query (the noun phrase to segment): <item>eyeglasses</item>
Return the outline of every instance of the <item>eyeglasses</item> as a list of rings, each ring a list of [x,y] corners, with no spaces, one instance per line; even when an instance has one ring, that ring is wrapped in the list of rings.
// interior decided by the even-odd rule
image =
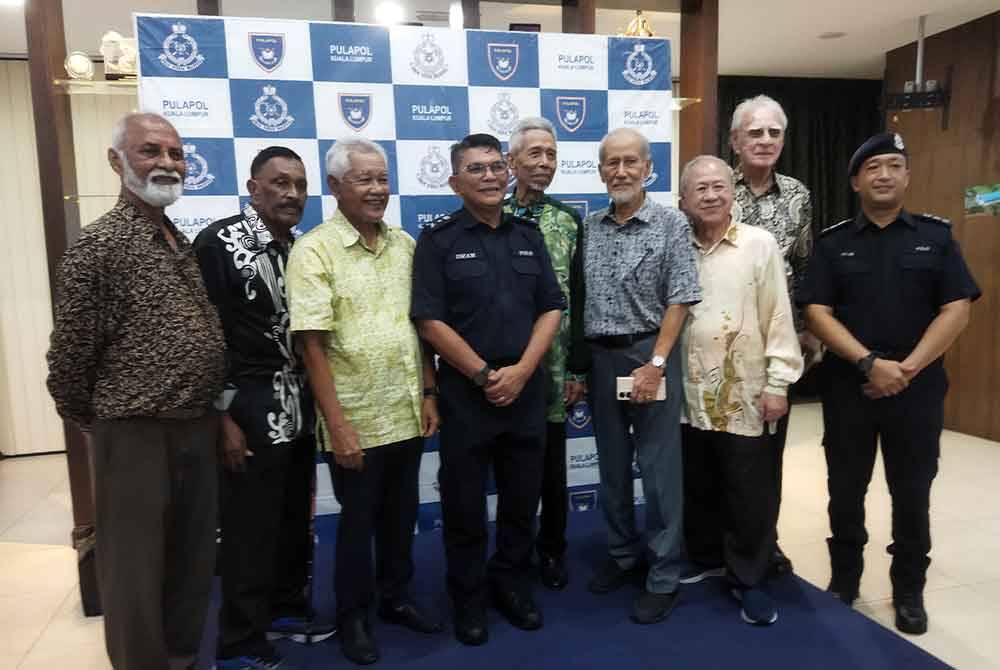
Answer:
[[[364,187],[370,187],[376,184],[380,186],[389,186],[389,177],[386,175],[371,176],[373,175],[362,175],[360,176],[344,176],[343,181],[353,186]]]
[[[504,174],[508,169],[508,163],[504,161],[496,161],[489,164],[479,163],[475,163],[468,165],[463,168],[468,174],[478,177],[484,176],[487,170],[496,175]]]

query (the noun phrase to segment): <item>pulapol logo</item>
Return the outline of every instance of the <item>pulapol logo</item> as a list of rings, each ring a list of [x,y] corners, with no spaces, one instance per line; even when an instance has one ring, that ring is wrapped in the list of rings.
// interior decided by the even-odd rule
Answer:
[[[519,45],[515,43],[513,44],[487,43],[487,57],[490,68],[497,78],[503,81],[510,79],[515,73],[517,69],[519,58]]]
[[[185,190],[199,191],[211,185],[215,180],[215,176],[209,172],[209,168],[207,160],[197,152],[197,146],[193,144],[184,144],[183,149],[186,166],[186,174],[183,186]]]
[[[557,96],[555,100],[556,102],[556,113],[559,123],[567,132],[574,133],[582,127],[586,117],[586,98],[582,97],[561,96]]]
[[[442,155],[439,147],[435,146],[431,146],[428,152],[420,161],[417,174],[417,178],[420,183],[429,188],[440,188],[447,184],[449,175],[449,164],[447,159]]]
[[[251,123],[261,130],[273,133],[281,132],[289,128],[296,121],[288,112],[288,106],[284,99],[278,96],[276,87],[272,85],[265,85],[262,89],[262,95],[255,100],[254,107],[254,113],[250,118]]]
[[[625,69],[622,71],[622,75],[626,81],[635,86],[642,86],[647,84],[654,80],[658,73],[653,66],[653,60],[645,50],[645,45],[640,43],[633,46],[633,50],[626,59]]]
[[[594,70],[596,66],[593,58],[590,54],[559,53],[557,57],[557,69],[571,71],[590,70]]]
[[[366,127],[371,118],[372,112],[372,94],[338,94],[339,107],[344,120],[354,131],[359,132]]]
[[[497,101],[490,107],[490,118],[488,122],[489,127],[496,132],[502,135],[509,135],[515,128],[519,120],[519,111],[516,105],[511,101],[511,94],[507,93],[499,93]]]
[[[411,70],[416,74],[427,79],[438,79],[448,71],[448,67],[443,50],[436,42],[431,33],[425,33],[421,41],[413,51],[411,63]]]
[[[593,510],[597,507],[597,490],[586,490],[584,491],[574,491],[570,493],[570,503],[573,511],[582,512]]]
[[[272,72],[281,65],[284,56],[285,34],[249,33],[249,45],[252,56],[257,65],[268,73]]]
[[[655,110],[626,110],[624,113],[624,121],[626,126],[635,127],[656,126],[660,120],[660,113]]]
[[[159,55],[159,60],[165,67],[178,72],[186,72],[194,70],[203,64],[205,60],[204,56],[198,53],[198,43],[191,35],[187,34],[187,25],[182,23],[172,24],[172,33],[168,35],[162,44],[163,53]]]
[[[575,404],[572,409],[567,418],[571,426],[579,431],[583,429],[592,422],[588,404],[584,401],[580,401]]]

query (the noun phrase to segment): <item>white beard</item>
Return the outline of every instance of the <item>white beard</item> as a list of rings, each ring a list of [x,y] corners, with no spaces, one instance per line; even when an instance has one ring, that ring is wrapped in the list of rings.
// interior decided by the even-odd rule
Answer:
[[[156,168],[150,171],[144,183],[131,167],[123,151],[117,153],[121,159],[124,170],[124,179],[125,187],[143,201],[154,207],[165,207],[174,203],[180,198],[183,192],[183,180],[178,172]],[[162,176],[174,177],[178,180],[172,184],[158,184],[153,181],[153,177]]]

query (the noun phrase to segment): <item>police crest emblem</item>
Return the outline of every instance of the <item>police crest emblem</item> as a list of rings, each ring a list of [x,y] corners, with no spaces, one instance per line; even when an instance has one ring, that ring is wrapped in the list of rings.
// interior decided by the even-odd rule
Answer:
[[[572,207],[577,210],[582,218],[586,218],[589,213],[589,203],[585,200],[561,200],[566,205]],[[571,425],[576,425],[572,422],[571,420]]]
[[[496,132],[502,135],[509,135],[516,126],[519,120],[519,111],[517,107],[511,99],[511,94],[507,93],[499,93],[496,102],[490,107],[490,118],[488,122],[489,127]]]
[[[194,70],[203,64],[205,60],[203,55],[199,54],[197,41],[187,32],[187,25],[183,23],[172,24],[172,31],[162,43],[163,52],[159,56],[160,63],[169,69],[179,72],[186,72]]]
[[[184,144],[183,149],[186,166],[186,173],[183,186],[184,190],[195,191],[201,190],[212,184],[215,180],[215,176],[209,172],[209,168],[207,160],[197,152],[197,146],[193,144]]]
[[[432,33],[425,33],[422,37],[421,41],[413,51],[410,67],[413,72],[426,79],[437,79],[447,72],[448,68],[443,49],[437,44]]]
[[[556,102],[556,115],[560,125],[568,132],[574,133],[582,127],[586,117],[586,98],[582,97],[568,96],[557,96],[555,100]]]
[[[628,56],[626,60],[625,68],[622,72],[622,76],[626,81],[635,86],[643,86],[653,81],[658,73],[654,67],[653,60],[645,49],[645,45],[640,43],[633,46],[633,50]]]
[[[655,170],[655,164],[653,164],[649,175],[643,182],[643,187],[648,188],[652,186],[658,178],[658,174]]]
[[[262,95],[255,100],[254,107],[254,113],[250,118],[251,123],[261,130],[273,133],[281,132],[289,128],[296,119],[288,113],[288,106],[285,100],[278,96],[276,87],[272,85],[264,85],[262,89]]]
[[[570,498],[571,508],[575,511],[580,512],[594,510],[597,506],[597,490],[586,490],[584,491],[574,491],[570,493]]]
[[[251,54],[256,64],[266,72],[271,73],[280,66],[283,60],[285,48],[285,36],[281,34],[257,33],[249,33],[249,43]]]
[[[511,44],[487,43],[487,58],[490,68],[496,77],[503,81],[510,79],[515,73],[517,69],[519,57],[519,45],[515,43]]]
[[[449,175],[449,162],[441,153],[440,147],[435,146],[431,146],[427,154],[422,157],[418,167],[417,178],[420,183],[429,188],[440,188],[447,184]]]
[[[584,401],[580,401],[574,405],[568,415],[567,419],[571,426],[578,430],[583,430],[591,421],[591,417],[588,403]]]
[[[371,118],[372,110],[372,94],[338,94],[339,107],[342,117],[347,125],[354,131],[359,132],[366,127]]]

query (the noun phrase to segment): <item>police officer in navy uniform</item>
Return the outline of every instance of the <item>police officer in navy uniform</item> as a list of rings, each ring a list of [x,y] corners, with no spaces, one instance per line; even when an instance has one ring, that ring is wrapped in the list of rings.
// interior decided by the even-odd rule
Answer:
[[[463,199],[463,208],[440,221],[419,237],[415,253],[411,315],[421,336],[440,356],[439,385],[441,419],[439,476],[449,592],[455,606],[455,636],[464,644],[479,645],[487,641],[486,605],[488,594],[511,624],[526,630],[540,629],[543,617],[531,598],[528,577],[534,537],[533,523],[540,496],[544,454],[547,384],[541,362],[557,331],[566,302],[558,284],[541,234],[535,223],[501,211],[508,182],[508,168],[496,137],[474,133],[451,147],[451,188]],[[486,485],[491,463],[498,495],[496,550],[487,565]]]
[[[829,589],[848,605],[857,597],[863,565],[863,550],[866,540],[864,497],[872,475],[878,439],[892,502],[891,577],[897,629],[916,635],[928,630],[923,595],[930,550],[929,505],[931,484],[937,472],[947,382],[942,357],[968,322],[971,302],[981,294],[963,259],[947,221],[929,215],[913,214],[902,207],[909,180],[908,157],[902,138],[896,133],[880,133],[867,140],[853,155],[848,169],[853,190],[859,194],[860,210],[856,217],[825,229],[816,245],[806,280],[796,299],[806,308],[807,327],[834,353],[828,362],[829,382],[823,398],[831,535],[828,540],[832,570]]]

